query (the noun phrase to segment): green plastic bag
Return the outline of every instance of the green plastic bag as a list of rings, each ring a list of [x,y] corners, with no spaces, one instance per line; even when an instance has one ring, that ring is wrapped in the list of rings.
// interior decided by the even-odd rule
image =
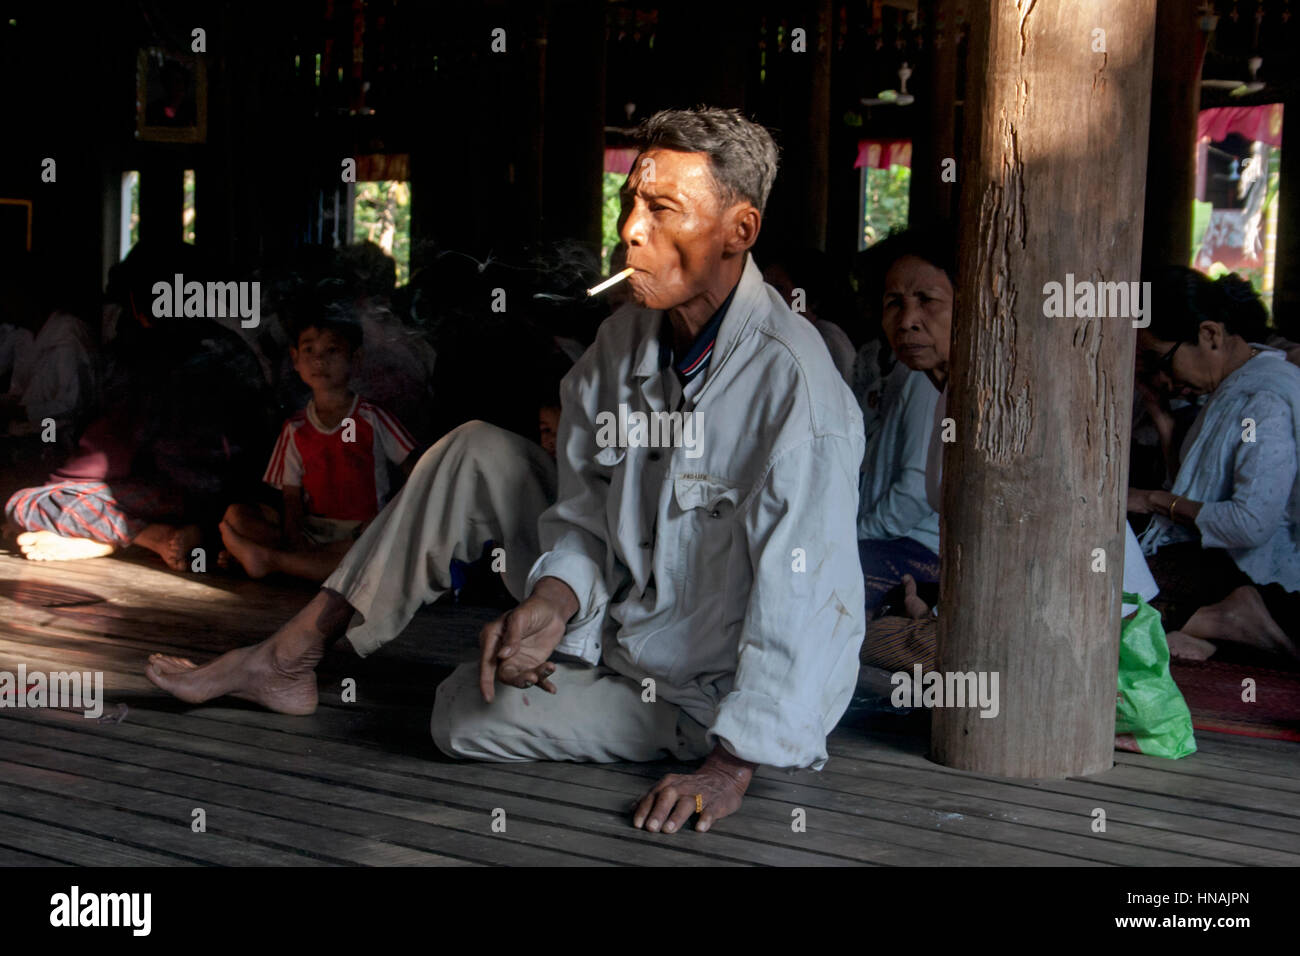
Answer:
[[[1135,743],[1138,751],[1146,755],[1177,759],[1197,751],[1190,712],[1169,670],[1169,652],[1159,613],[1139,596],[1125,592],[1122,597],[1125,603],[1138,605],[1138,610],[1132,618],[1122,622],[1119,659],[1116,728],[1117,738],[1126,735]]]

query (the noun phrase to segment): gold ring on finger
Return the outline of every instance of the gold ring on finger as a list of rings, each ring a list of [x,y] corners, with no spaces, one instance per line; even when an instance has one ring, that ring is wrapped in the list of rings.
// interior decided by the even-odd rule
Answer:
[[[695,810],[696,814],[702,813],[703,807],[702,794],[697,793],[695,796]]]

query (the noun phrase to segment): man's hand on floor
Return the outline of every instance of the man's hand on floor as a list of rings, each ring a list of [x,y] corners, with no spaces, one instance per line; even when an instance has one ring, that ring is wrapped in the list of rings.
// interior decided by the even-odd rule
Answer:
[[[695,773],[687,775],[669,774],[659,781],[639,802],[634,812],[633,826],[656,832],[672,833],[680,829],[696,810],[698,794],[702,808],[694,829],[700,832],[706,832],[713,823],[733,813],[739,808],[757,765],[734,757],[719,744]]]
[[[572,590],[558,579],[547,577],[539,581],[532,595],[521,604],[484,627],[480,633],[480,689],[486,702],[494,700],[496,680],[522,689],[536,685],[550,693],[556,693],[556,687],[548,678],[556,668],[548,659],[564,637],[568,620],[575,614],[579,604]]]

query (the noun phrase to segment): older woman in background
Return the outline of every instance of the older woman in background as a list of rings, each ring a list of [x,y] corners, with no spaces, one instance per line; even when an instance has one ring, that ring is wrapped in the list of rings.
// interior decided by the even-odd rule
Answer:
[[[951,328],[953,263],[950,234],[939,226],[896,233],[872,248],[874,267],[867,282],[883,303],[882,320],[890,345],[901,360],[888,377],[880,408],[882,422],[869,439],[862,470],[858,519],[858,537],[869,611],[876,611],[892,588],[908,579],[936,585],[939,573],[939,521],[937,511],[927,499],[927,459],[936,404],[946,380],[948,342]]]
[[[1129,489],[1128,511],[1153,516],[1141,540],[1165,599],[1163,609],[1173,655],[1202,660],[1214,653],[1216,640],[1243,644],[1295,660],[1300,658],[1296,637],[1300,632],[1300,485],[1297,481],[1297,447],[1300,442],[1300,369],[1286,361],[1285,353],[1263,345],[1266,313],[1246,281],[1232,274],[1214,282],[1190,269],[1169,268],[1153,286],[1152,324],[1138,333],[1140,375],[1151,396],[1209,396],[1180,447],[1166,454],[1176,471],[1169,489]],[[1146,402],[1163,440],[1172,434],[1172,419],[1157,397]]]

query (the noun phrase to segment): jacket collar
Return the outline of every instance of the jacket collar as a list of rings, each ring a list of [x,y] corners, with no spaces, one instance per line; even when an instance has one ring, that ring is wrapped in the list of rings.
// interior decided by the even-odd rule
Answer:
[[[740,280],[732,294],[732,299],[715,338],[709,366],[697,397],[706,389],[735,346],[745,333],[763,293],[763,281],[762,274],[750,253],[746,252],[746,259]],[[661,309],[653,313],[659,321],[647,323],[646,330],[639,344],[632,374],[636,378],[648,378],[660,372],[659,333],[665,313]]]

